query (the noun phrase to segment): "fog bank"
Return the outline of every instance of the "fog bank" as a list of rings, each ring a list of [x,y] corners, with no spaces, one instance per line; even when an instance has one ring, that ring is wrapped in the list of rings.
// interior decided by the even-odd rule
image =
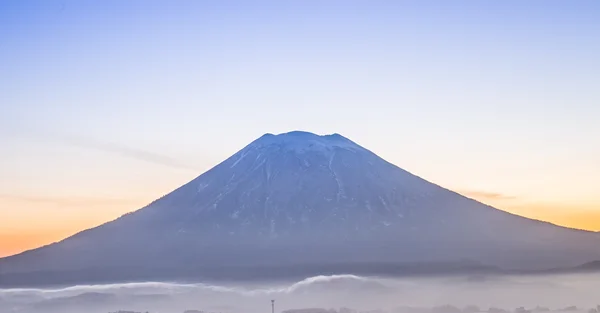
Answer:
[[[218,313],[268,313],[271,309],[271,299],[276,300],[276,312],[295,309],[312,308],[334,309],[347,308],[361,312],[377,310],[396,313],[407,312],[426,312],[443,313],[456,311],[451,307],[442,307],[448,305],[467,311],[487,311],[491,308],[514,312],[519,307],[540,311],[553,310],[558,311],[563,310],[586,312],[600,303],[597,293],[600,288],[600,275],[596,274],[576,275],[530,276],[463,276],[428,278],[399,278],[364,277],[352,275],[318,276],[287,283],[230,283],[226,284],[159,282],[74,286],[62,288],[28,289],[0,289],[0,312],[36,313],[40,312],[73,313],[104,313],[122,310],[164,313],[180,313],[192,309]]]

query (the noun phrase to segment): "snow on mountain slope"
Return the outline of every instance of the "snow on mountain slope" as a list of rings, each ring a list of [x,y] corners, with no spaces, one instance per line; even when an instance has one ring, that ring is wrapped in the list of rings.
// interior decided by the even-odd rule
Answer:
[[[338,134],[322,136],[304,132],[293,132],[279,135],[266,134],[202,175],[142,209],[95,228],[84,231],[59,243],[1,260],[2,270],[8,272],[114,268],[137,266],[166,269],[190,266],[249,265],[280,265],[363,262],[378,263],[471,260],[510,267],[533,268],[574,265],[600,258],[600,236],[594,233],[569,229],[512,215],[467,198],[422,179],[380,158],[375,154]]]

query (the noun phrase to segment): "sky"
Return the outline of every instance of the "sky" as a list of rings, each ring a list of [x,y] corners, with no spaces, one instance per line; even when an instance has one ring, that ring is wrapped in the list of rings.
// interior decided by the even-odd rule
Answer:
[[[0,257],[54,242],[137,209],[203,173],[263,134],[302,130],[323,134],[340,133],[391,162],[428,180],[504,210],[521,215],[571,227],[600,231],[600,26],[600,2],[596,1],[237,1],[28,1],[9,0],[0,2]]]

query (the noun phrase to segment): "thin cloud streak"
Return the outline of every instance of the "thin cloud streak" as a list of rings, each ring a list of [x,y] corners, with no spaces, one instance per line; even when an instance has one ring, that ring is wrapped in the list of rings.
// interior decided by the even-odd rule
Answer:
[[[63,206],[96,206],[119,205],[133,205],[140,204],[141,200],[130,199],[110,198],[80,197],[60,197],[42,196],[30,195],[8,194],[0,194],[0,201],[28,202],[52,204]]]
[[[138,160],[179,169],[184,169],[188,170],[199,171],[198,168],[165,155],[119,144],[86,137],[81,137],[70,135],[52,133],[27,131],[19,134],[35,139],[40,139],[59,143],[75,147],[100,151]]]
[[[496,200],[514,200],[518,198],[518,197],[512,195],[508,195],[500,193],[492,192],[481,191],[471,190],[458,190],[457,192],[465,196],[475,198],[481,199]]]

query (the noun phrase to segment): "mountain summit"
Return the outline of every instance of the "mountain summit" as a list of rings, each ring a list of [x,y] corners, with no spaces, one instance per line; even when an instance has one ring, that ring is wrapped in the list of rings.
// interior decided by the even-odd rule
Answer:
[[[134,268],[139,270],[139,277],[160,271],[167,280],[174,271],[259,266],[300,266],[320,264],[395,264],[407,262],[450,262],[467,259],[483,263],[516,268],[539,268],[574,265],[600,258],[600,236],[595,233],[569,229],[513,215],[478,202],[424,180],[382,159],[372,152],[338,134],[322,136],[296,131],[279,135],[265,134],[213,168],[188,183],[141,209],[98,227],[84,231],[57,243],[0,260],[0,275],[15,275],[37,271],[44,273],[97,273],[105,278]]]

